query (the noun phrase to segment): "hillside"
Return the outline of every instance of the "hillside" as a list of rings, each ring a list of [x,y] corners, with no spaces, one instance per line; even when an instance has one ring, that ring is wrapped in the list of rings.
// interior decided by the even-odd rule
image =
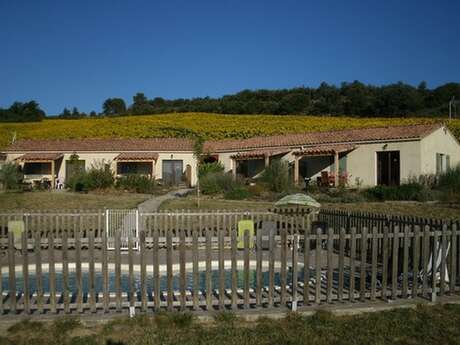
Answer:
[[[15,132],[17,139],[50,138],[48,139],[77,138],[138,137],[142,138],[151,137],[186,137],[196,133],[200,134],[206,139],[245,138],[261,135],[267,135],[311,131],[321,131],[339,129],[427,123],[432,123],[437,120],[430,118],[367,118],[345,117],[311,116],[240,115],[223,115],[204,113],[187,113],[183,114],[171,114],[136,116],[89,118],[74,120],[46,119],[41,122],[21,123],[0,123],[0,148],[5,148],[11,140]],[[456,137],[460,139],[460,119],[450,121],[448,125]]]

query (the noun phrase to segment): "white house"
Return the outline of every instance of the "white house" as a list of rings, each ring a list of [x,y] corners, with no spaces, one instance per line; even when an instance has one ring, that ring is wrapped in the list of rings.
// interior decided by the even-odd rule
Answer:
[[[203,146],[209,160],[218,160],[223,164],[227,172],[249,178],[257,177],[274,159],[281,159],[290,163],[294,181],[299,184],[302,178],[311,178],[319,183],[336,184],[343,182],[352,185],[359,184],[364,186],[385,185],[397,185],[409,179],[424,174],[436,174],[460,163],[460,144],[448,129],[442,124],[399,126],[279,135],[238,140],[207,141]],[[151,139],[80,139],[58,140],[19,140],[6,149],[7,161],[15,161],[22,167],[26,180],[33,181],[48,179],[52,187],[61,184],[75,171],[97,165],[103,165],[117,176],[133,173],[140,173],[162,180],[168,184],[186,183],[191,186],[195,185],[197,178],[196,171],[197,163],[193,153],[193,141],[187,139],[169,138],[153,138]]]

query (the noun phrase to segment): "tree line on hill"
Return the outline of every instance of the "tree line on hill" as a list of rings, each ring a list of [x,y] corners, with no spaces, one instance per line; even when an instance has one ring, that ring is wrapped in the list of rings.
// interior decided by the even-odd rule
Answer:
[[[40,121],[46,117],[45,112],[40,108],[38,103],[34,100],[27,102],[15,102],[8,108],[0,108],[0,122],[29,122]]]
[[[58,117],[68,119],[76,119],[84,117],[155,114],[181,112],[203,112],[229,114],[264,114],[285,115],[289,114],[308,115],[328,115],[332,116],[349,115],[363,117],[398,117],[421,116],[438,116],[447,114],[449,101],[454,97],[460,101],[460,83],[448,83],[432,89],[428,88],[426,82],[421,82],[417,87],[401,82],[394,84],[378,86],[364,84],[358,81],[348,83],[344,82],[339,86],[328,84],[324,82],[317,88],[307,87],[273,90],[244,90],[235,94],[214,98],[207,97],[186,99],[182,98],[169,100],[159,97],[149,99],[141,92],[133,96],[132,104],[127,105],[122,98],[109,98],[103,102],[101,113],[92,112],[88,114],[81,112],[74,106],[71,111],[66,107]],[[39,121],[45,117],[44,112],[39,108],[38,103],[33,101],[26,103],[15,102],[9,109],[0,109],[0,121]]]

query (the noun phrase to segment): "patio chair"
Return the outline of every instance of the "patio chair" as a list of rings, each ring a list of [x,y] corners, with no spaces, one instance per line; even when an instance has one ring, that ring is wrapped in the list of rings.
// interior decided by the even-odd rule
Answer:
[[[264,221],[263,220],[261,230],[260,228],[262,239],[262,249],[266,250],[270,249],[270,236],[275,235],[276,235],[277,227],[275,222],[271,221]]]
[[[240,220],[238,223],[238,239],[237,248],[240,249],[244,249],[244,235],[246,231],[249,231],[250,240],[249,243],[249,248],[253,248],[254,246],[253,239],[252,241],[254,234],[254,222],[251,220]]]
[[[11,220],[13,221],[8,221],[8,232],[10,232],[14,234],[14,248],[17,250],[22,250],[22,233],[23,233],[25,229],[25,225],[23,220]]]
[[[447,243],[446,253],[444,258],[442,258],[442,246],[440,241],[437,241],[434,245],[433,250],[438,254],[436,255],[437,259],[434,267],[436,274],[436,281],[441,281],[441,273],[445,276],[443,278],[445,282],[449,282],[449,277],[447,264],[445,268],[445,272],[441,272],[441,266],[442,260],[447,260],[450,248],[450,242]],[[429,260],[427,267],[427,273],[428,279],[432,276],[433,266],[433,252],[431,252]],[[419,280],[422,281],[424,277],[424,270],[419,271]]]

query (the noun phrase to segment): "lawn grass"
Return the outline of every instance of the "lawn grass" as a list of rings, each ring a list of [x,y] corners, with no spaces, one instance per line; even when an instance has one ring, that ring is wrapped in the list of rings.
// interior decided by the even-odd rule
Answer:
[[[108,192],[94,193],[52,192],[46,191],[37,191],[35,192],[25,192],[21,193],[13,192],[0,193],[0,210],[22,209],[26,210],[75,209],[91,209],[116,208],[135,208],[140,203],[148,199],[151,195],[129,193],[112,191]]]
[[[415,216],[431,218],[452,219],[460,219],[460,208],[459,206],[428,202],[427,203],[419,202],[408,202],[392,201],[390,202],[366,202],[344,203],[322,203],[323,208],[384,214],[393,215]],[[226,200],[218,197],[210,198],[205,196],[201,198],[200,207],[202,209],[229,210],[229,209],[248,210],[262,209],[266,210],[274,206],[273,202],[243,200]],[[184,198],[168,200],[161,204],[160,209],[166,210],[181,209],[197,209],[196,196],[189,196]]]
[[[135,345],[210,344],[248,344],[308,345],[325,344],[422,344],[431,345],[460,343],[460,305],[445,305],[441,306],[419,306],[414,309],[402,309],[349,316],[338,316],[322,311],[307,317],[293,313],[280,320],[261,318],[255,322],[242,321],[228,311],[223,314],[217,314],[213,323],[198,323],[190,313],[158,313],[155,317],[139,316],[132,319],[120,318],[103,325],[84,326],[76,319],[62,317],[51,323],[43,323],[35,321],[23,321],[9,328],[7,332],[0,337],[0,344],[12,344],[23,345],[27,344],[72,345],[80,344],[91,345],[115,344],[122,345]]]

